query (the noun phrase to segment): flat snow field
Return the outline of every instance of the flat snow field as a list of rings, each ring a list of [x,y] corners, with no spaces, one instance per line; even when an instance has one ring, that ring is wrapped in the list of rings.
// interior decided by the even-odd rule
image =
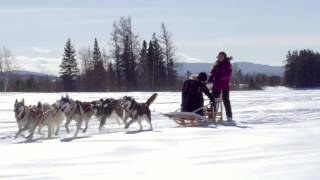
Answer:
[[[90,121],[89,131],[85,134],[80,133],[77,139],[72,138],[74,130],[74,121],[71,126],[72,134],[66,134],[64,127],[61,127],[60,137],[49,139],[36,134],[33,142],[27,144],[23,138],[12,139],[17,129],[14,117],[13,107],[16,97],[20,100],[24,97],[27,104],[35,104],[39,101],[46,102],[53,102],[61,97],[62,93],[0,93],[0,179],[108,179],[116,180],[121,179],[171,179],[222,180],[226,179],[235,180],[241,179],[246,180],[256,179],[261,180],[320,180],[320,90],[292,90],[280,87],[278,88],[268,88],[262,91],[243,91],[231,92],[231,96],[234,118],[240,127],[219,126],[215,128],[180,128],[171,120],[161,115],[161,113],[170,112],[180,108],[180,93],[172,92],[161,92],[154,104],[151,105],[154,131],[136,132],[137,125],[132,126],[129,132],[125,132],[122,126],[118,125],[115,120],[109,120],[103,133],[98,133],[98,122],[95,118]],[[69,93],[70,98],[87,101],[103,98],[119,98],[125,95],[133,96],[140,102],[144,102],[152,93]]]

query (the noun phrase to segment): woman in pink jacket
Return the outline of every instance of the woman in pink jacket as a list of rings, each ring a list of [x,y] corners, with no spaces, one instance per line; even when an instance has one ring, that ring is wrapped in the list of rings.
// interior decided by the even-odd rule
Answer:
[[[231,58],[233,57],[228,57],[226,53],[224,52],[220,52],[217,57],[217,60],[213,67],[211,71],[211,74],[209,78],[209,82],[213,82],[213,86],[212,91],[214,98],[218,98],[221,92],[223,93],[223,102],[226,110],[227,118],[228,121],[232,121],[232,114],[231,105],[229,97],[229,85],[231,77],[232,71],[232,66],[230,62]]]

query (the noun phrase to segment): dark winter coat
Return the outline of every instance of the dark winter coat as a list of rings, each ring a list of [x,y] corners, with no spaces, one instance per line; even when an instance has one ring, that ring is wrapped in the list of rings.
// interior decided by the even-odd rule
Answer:
[[[211,81],[214,83],[213,86],[213,90],[218,91],[225,90],[229,90],[229,85],[231,78],[232,70],[232,66],[229,60],[226,60],[222,62],[217,62],[217,63],[213,68],[211,71],[211,76],[209,77],[209,81]]]
[[[203,93],[205,93],[211,101],[214,101],[213,95],[209,92],[209,90],[206,86],[206,84],[194,79],[189,79],[184,82],[182,90],[182,111],[187,112],[191,112],[203,106],[204,102]]]

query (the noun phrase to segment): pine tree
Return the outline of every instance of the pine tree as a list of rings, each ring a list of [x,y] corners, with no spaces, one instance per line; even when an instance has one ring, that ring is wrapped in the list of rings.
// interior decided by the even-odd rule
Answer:
[[[166,73],[167,87],[173,89],[177,83],[177,75],[175,55],[176,48],[175,47],[172,40],[172,35],[167,29],[165,24],[163,23],[162,22],[161,27],[160,40],[163,50],[164,59],[166,64]]]
[[[125,81],[125,89],[128,90],[133,90],[135,85],[135,69],[136,65],[134,60],[131,54],[130,43],[129,37],[127,36],[124,42],[124,46],[122,55],[121,56],[121,69],[123,70]]]
[[[286,61],[284,78],[285,82],[286,85],[291,87],[306,88],[315,87],[320,86],[319,75],[320,65],[319,67],[320,61],[320,54],[317,52],[311,51],[313,50],[302,50],[298,51],[288,52]]]
[[[74,91],[76,90],[76,86],[75,82],[78,76],[79,72],[79,70],[75,56],[76,56],[76,52],[72,44],[71,43],[71,39],[69,38],[66,43],[64,50],[64,53],[61,65],[60,66],[60,79],[62,80],[64,91]]]
[[[98,44],[97,38],[95,38],[94,41],[94,46],[92,54],[92,57],[93,67],[102,62],[102,57],[99,45]]]
[[[153,43],[154,42],[150,41],[149,44],[147,55],[147,63],[146,67],[147,67],[145,70],[147,75],[146,78],[147,80],[146,84],[147,86],[147,90],[151,90],[154,89],[155,85],[155,55]]]
[[[148,59],[148,51],[147,42],[144,40],[142,44],[142,48],[140,52],[140,56],[137,70],[138,76],[138,85],[140,89],[145,90],[146,90],[146,82],[148,81],[147,76],[148,78],[148,71],[147,73],[148,65],[147,67]]]
[[[155,90],[158,90],[164,88],[162,87],[166,87],[167,79],[166,64],[164,60],[164,54],[162,48],[159,43],[159,41],[155,33],[153,35],[152,41],[153,45],[154,57],[154,62],[155,86],[154,85]]]
[[[112,62],[110,62],[109,64],[108,62],[107,77],[107,91],[113,91],[117,90],[116,85],[116,72],[114,70]]]
[[[91,86],[94,87],[93,91],[105,91],[107,88],[107,74],[103,60],[103,59],[99,45],[97,39],[95,38],[94,42],[94,46],[93,50],[92,57],[93,68],[91,74]]]

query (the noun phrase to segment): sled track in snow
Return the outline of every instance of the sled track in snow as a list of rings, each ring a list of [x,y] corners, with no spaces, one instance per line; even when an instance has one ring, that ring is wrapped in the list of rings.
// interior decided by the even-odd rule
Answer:
[[[277,91],[277,90],[268,89],[264,91],[241,91],[231,92],[231,100],[234,116],[234,120],[240,125],[253,127],[258,126],[295,124],[307,121],[315,121],[319,120],[320,106],[320,100],[319,96],[320,90],[314,90],[308,91],[286,89]],[[46,102],[54,102],[66,93],[5,93],[0,96],[0,144],[6,143],[12,139],[17,130],[17,126],[14,118],[13,109],[13,105],[16,98],[19,99],[25,98],[27,104],[35,104],[39,101]],[[161,113],[173,112],[180,107],[180,102],[181,94],[178,92],[160,92],[158,97],[150,108],[152,112],[152,122],[155,130],[167,128],[174,128],[178,126],[174,121],[161,115]],[[120,98],[126,95],[135,97],[138,102],[144,102],[153,92],[142,93],[138,92],[126,92],[122,93],[69,93],[70,97],[83,101],[89,101],[98,99],[111,97],[116,98]],[[107,122],[106,129],[100,134],[98,130],[98,122],[95,118],[90,121],[88,132],[84,134],[79,133],[79,136],[93,136],[111,133],[125,133],[124,129],[113,122]],[[72,131],[69,135],[66,133],[63,124],[61,126],[60,139],[72,137],[75,128],[73,121],[70,127]],[[37,133],[35,138],[42,138]],[[138,126],[131,127],[135,130]],[[43,128],[43,132],[46,132],[46,128]],[[234,127],[225,127],[229,129]]]
[[[59,136],[51,138],[52,139],[60,139],[61,142],[71,142],[77,139],[89,138],[93,136],[101,135],[105,135],[115,133],[137,134],[138,133],[148,132],[150,130],[145,130],[141,131],[137,130],[138,128],[137,124],[132,124],[133,129],[126,130],[121,126],[120,126],[115,122],[110,122],[106,124],[104,129],[100,133],[98,129],[99,125],[96,119],[92,119],[89,124],[88,133],[79,133],[77,138],[72,136],[76,127],[74,122],[70,125],[71,133],[66,133],[64,126],[64,122],[60,127],[60,131]],[[0,133],[0,144],[20,143],[33,143],[48,140],[47,135],[47,129],[43,127],[42,132],[45,135],[41,135],[36,132],[34,136],[33,140],[28,141],[21,137],[14,139],[14,137],[16,130],[5,131]],[[162,129],[171,128],[189,128],[187,127],[181,127],[172,120],[158,113],[154,113],[152,122],[155,129],[151,132],[161,132]],[[211,126],[207,127],[190,127],[193,128],[217,128],[221,127],[240,128],[248,128],[248,124],[244,125],[225,125],[219,124],[215,127]],[[16,122],[8,121],[6,122],[0,122],[0,128],[2,123],[4,123],[10,126],[10,129],[17,129]],[[144,124],[146,129],[148,128],[148,124]]]

